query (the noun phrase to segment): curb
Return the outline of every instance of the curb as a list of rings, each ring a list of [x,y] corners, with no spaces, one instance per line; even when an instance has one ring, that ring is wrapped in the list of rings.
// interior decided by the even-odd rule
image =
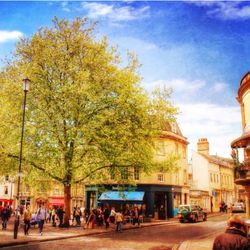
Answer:
[[[25,245],[30,243],[41,242],[52,241],[68,239],[74,238],[85,237],[95,235],[107,234],[111,232],[115,232],[116,231],[111,231],[93,232],[89,231],[88,233],[84,234],[78,234],[66,236],[62,236],[51,238],[32,239],[21,241],[15,241],[3,243],[4,244],[0,243],[0,248],[2,248],[12,246]],[[143,224],[139,227],[133,227],[123,228],[124,231],[129,230],[137,229],[140,228],[156,226],[168,224],[174,224],[177,222],[174,220],[172,221],[164,221],[156,223],[148,224],[143,225]]]
[[[21,241],[15,241],[3,243],[4,244],[0,243],[0,248],[11,246],[25,245],[30,243],[41,242],[52,241],[68,239],[74,238],[85,237],[93,235],[107,234],[113,231],[92,232],[91,231],[86,234],[78,234],[67,236],[62,236],[51,238],[32,239]],[[158,226],[168,224],[179,224],[179,223],[178,219],[174,218],[171,219],[171,220],[156,222],[157,223],[152,222],[152,224],[141,224],[141,226],[139,227],[133,227],[123,228],[124,231],[129,230],[131,230],[146,227]],[[180,244],[175,244],[173,248],[171,249],[175,250],[180,249],[181,246],[184,242]],[[213,214],[208,214],[208,218],[210,217],[217,216],[220,214],[218,213],[211,213]]]

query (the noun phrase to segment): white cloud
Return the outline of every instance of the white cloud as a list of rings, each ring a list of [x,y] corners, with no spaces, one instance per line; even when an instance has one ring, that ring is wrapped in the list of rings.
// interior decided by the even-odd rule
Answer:
[[[197,142],[199,138],[207,138],[210,143],[210,154],[218,154],[219,156],[230,157],[231,150],[230,145],[233,140],[240,136],[242,132],[241,125],[241,118],[240,107],[236,106],[223,106],[216,104],[201,102],[199,103],[179,104],[180,109],[181,113],[178,118],[178,121],[183,135],[187,137],[189,142],[189,157],[191,157],[191,151],[193,150],[197,151]]]
[[[62,4],[62,9],[67,12],[70,12],[70,8],[68,7],[68,3],[66,0],[65,2],[62,2],[61,6]]]
[[[199,90],[205,86],[206,84],[205,82],[200,80],[188,81],[184,79],[173,79],[175,80],[171,80],[167,85],[171,86],[172,87],[174,91],[179,92],[186,92],[190,93],[191,92],[195,92]]]
[[[23,34],[23,33],[19,31],[10,31],[0,30],[0,43],[2,43],[13,40],[17,40],[24,35]]]
[[[191,156],[192,150],[197,150],[197,142],[199,138],[207,138],[210,143],[210,154],[217,154],[221,156],[230,158],[231,148],[231,142],[242,134],[240,108],[238,103],[228,105],[220,103],[222,96],[224,98],[231,93],[228,85],[224,83],[219,82],[212,84],[202,80],[195,80],[191,81],[184,79],[175,79],[171,80],[160,80],[149,83],[144,83],[144,85],[148,90],[152,90],[156,86],[162,86],[164,85],[168,87],[172,86],[174,91],[171,99],[175,105],[179,108],[180,113],[177,118],[181,130],[183,134],[187,138],[190,143],[188,147],[189,149],[189,159]],[[223,95],[221,93],[223,90]]]
[[[220,92],[224,90],[228,87],[228,84],[222,83],[216,83],[211,87],[211,91],[218,92]]]
[[[101,3],[83,2],[82,5],[88,12],[88,16],[92,18],[106,17],[112,21],[133,21],[131,20],[141,19],[149,16],[149,7],[147,6],[139,8],[133,8],[132,6],[118,7],[114,6],[116,5]]]
[[[203,1],[195,2],[193,1],[192,3],[199,6],[204,6],[208,8],[207,14],[211,16],[226,20],[229,19],[245,19],[250,18],[250,7],[248,2],[246,1]]]

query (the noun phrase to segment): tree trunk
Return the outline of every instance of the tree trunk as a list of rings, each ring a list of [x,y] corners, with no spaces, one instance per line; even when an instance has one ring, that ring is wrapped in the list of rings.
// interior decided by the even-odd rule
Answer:
[[[65,210],[64,219],[64,225],[65,227],[69,227],[69,221],[71,217],[71,184],[66,184],[68,185],[64,185],[64,212]]]

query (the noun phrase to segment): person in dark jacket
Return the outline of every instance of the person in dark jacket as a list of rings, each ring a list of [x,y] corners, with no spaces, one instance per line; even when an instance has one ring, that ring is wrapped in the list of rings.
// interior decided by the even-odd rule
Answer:
[[[245,223],[240,216],[236,215],[233,215],[228,221],[228,227],[225,232],[216,237],[213,244],[213,250],[249,250],[250,248],[250,241],[247,237],[247,228]]]
[[[60,208],[59,206],[56,212],[57,216],[59,220],[59,227],[62,227],[63,225],[63,219],[65,211],[64,213],[63,209],[61,205]]]
[[[10,217],[10,211],[8,207],[6,206],[2,209],[1,213],[2,225],[2,230],[6,230],[7,226],[7,223]]]

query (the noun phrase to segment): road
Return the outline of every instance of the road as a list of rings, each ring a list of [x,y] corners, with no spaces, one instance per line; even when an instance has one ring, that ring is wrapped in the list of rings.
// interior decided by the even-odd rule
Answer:
[[[66,250],[70,249],[78,250],[82,249],[87,250],[114,250],[118,249],[123,250],[140,250],[144,249],[155,250],[168,250],[187,240],[201,238],[205,238],[209,236],[218,234],[226,229],[226,221],[228,218],[228,214],[224,214],[222,215],[208,218],[208,221],[195,223],[184,223],[182,224],[178,222],[171,224],[162,225],[126,230],[120,233],[114,232],[105,233],[100,235],[88,236],[63,240],[31,243],[30,244],[1,248],[4,249],[33,250]]]

